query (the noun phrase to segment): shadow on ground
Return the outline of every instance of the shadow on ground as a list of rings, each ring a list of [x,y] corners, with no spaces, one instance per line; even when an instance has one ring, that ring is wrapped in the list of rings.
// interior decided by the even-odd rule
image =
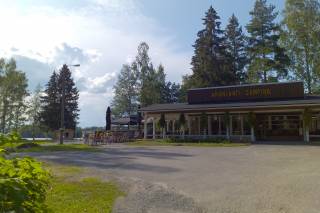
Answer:
[[[175,159],[179,158],[192,157],[192,155],[179,153],[175,152],[169,152],[161,149],[147,148],[125,148],[107,148],[100,152],[49,152],[29,153],[23,155],[28,155],[43,160],[65,165],[67,164],[75,166],[88,167],[92,167],[102,169],[116,169],[144,171],[163,173],[178,172],[179,169],[168,166],[149,165],[145,163],[136,162],[135,160],[138,158],[145,157],[148,163],[148,158],[161,159]]]

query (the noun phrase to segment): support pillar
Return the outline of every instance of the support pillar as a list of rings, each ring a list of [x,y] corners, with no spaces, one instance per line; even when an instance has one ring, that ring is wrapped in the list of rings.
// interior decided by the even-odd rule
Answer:
[[[255,135],[254,130],[254,126],[251,126],[251,142],[255,142]]]
[[[145,117],[144,122],[144,139],[147,139],[147,117]]]
[[[306,125],[304,121],[303,123],[304,137],[304,141],[307,143],[311,142],[310,141],[309,126]]]
[[[187,118],[187,122],[188,132],[190,136],[191,134],[191,119],[189,115]]]
[[[212,134],[212,128],[211,119],[211,115],[208,115],[208,135],[211,136]]]
[[[175,135],[175,120],[173,120],[172,123],[172,134]]]
[[[240,115],[241,127],[241,134],[243,137],[244,133],[244,124],[243,115]]]
[[[230,128],[230,136],[232,136],[233,129],[233,125],[231,124],[233,124],[232,119],[233,121],[233,116],[230,116],[230,120],[229,124]]]
[[[219,124],[218,135],[221,136],[222,135],[221,130],[221,116],[218,116],[218,124],[219,122],[218,126]]]
[[[153,139],[156,139],[156,127],[155,120],[153,117]]]

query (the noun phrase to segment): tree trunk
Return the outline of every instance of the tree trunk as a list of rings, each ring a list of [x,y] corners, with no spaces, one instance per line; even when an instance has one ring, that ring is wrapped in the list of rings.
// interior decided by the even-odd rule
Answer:
[[[1,125],[1,130],[3,134],[5,133],[6,123],[6,119],[8,106],[8,102],[6,100],[4,96],[3,99],[3,110],[1,120],[2,127]]]

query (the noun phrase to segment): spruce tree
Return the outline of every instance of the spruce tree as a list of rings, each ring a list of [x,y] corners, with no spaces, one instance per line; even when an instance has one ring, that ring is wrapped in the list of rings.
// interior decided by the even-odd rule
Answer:
[[[223,31],[220,27],[220,18],[217,13],[212,6],[207,11],[204,20],[203,18],[205,28],[198,32],[196,40],[194,46],[194,55],[191,63],[193,72],[189,80],[193,83],[186,83],[194,87],[220,86],[234,84],[236,80],[236,76],[232,73],[230,65],[230,58],[227,53],[225,43],[225,39]]]
[[[239,24],[237,17],[233,14],[229,20],[229,24],[227,26],[225,30],[226,44],[227,51],[231,59],[232,65],[231,69],[233,73],[236,77],[236,83],[245,83],[247,78],[245,70],[245,67],[248,61],[247,58],[245,49],[246,47],[246,39],[244,33],[242,32],[242,28]]]
[[[41,97],[42,107],[41,116],[41,124],[47,127],[51,130],[58,130],[60,127],[60,108],[61,110],[60,101],[60,95],[58,85],[58,74],[54,71],[50,78],[49,82],[46,85],[44,92],[45,95]]]
[[[275,10],[275,6],[271,5],[267,5],[267,0],[256,0],[254,8],[250,13],[251,17],[251,21],[246,27],[249,34],[248,39],[249,44],[248,47],[248,54],[250,59],[250,63],[248,68],[248,72],[250,81],[255,82],[269,82],[276,81],[287,76],[287,67],[289,64],[289,58],[285,53],[285,49],[280,47],[278,42],[280,37],[280,29],[279,25],[274,22],[278,14]]]
[[[63,91],[63,85],[64,83],[65,95],[65,103],[64,120],[65,124],[64,125],[66,129],[73,129],[75,130],[78,118],[79,118],[79,110],[78,106],[79,92],[75,85],[75,84],[71,76],[71,72],[67,66],[68,65],[63,65],[63,66],[60,70],[58,78],[58,82],[59,92],[61,95]]]
[[[54,71],[50,78],[49,82],[47,83],[45,91],[44,90],[45,95],[41,97],[42,105],[41,120],[42,124],[46,126],[51,130],[57,130],[60,128],[61,108],[61,103],[63,88],[64,86],[65,92],[65,97],[64,120],[64,127],[68,129],[75,129],[79,115],[78,102],[79,97],[79,93],[71,76],[70,71],[65,64],[58,74]]]

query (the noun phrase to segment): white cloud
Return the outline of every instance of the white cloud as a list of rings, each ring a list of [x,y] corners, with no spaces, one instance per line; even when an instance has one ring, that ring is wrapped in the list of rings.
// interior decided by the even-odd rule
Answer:
[[[150,55],[155,65],[164,64],[169,81],[181,81],[181,75],[189,72],[191,53],[176,51],[180,48],[176,44],[178,40],[175,35],[160,26],[152,19],[141,14],[138,2],[133,0],[89,0],[75,8],[66,8],[62,6],[44,5],[42,1],[21,8],[16,1],[9,3],[5,3],[0,0],[0,25],[2,29],[0,43],[0,55],[5,57],[16,56],[19,68],[27,72],[31,87],[39,82],[43,83],[47,81],[53,70],[65,63],[71,64],[80,62],[81,68],[71,68],[80,91],[80,126],[104,125],[104,114],[105,108],[109,105],[112,98],[112,87],[123,63],[127,63],[135,57],[138,44],[142,41],[146,41],[150,47]]]

